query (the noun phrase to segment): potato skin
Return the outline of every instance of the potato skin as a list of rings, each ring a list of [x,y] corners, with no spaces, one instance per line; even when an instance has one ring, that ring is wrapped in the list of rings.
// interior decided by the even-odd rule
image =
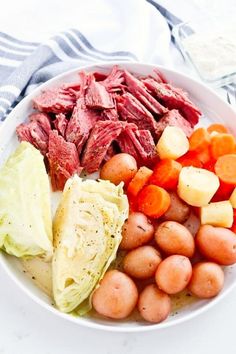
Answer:
[[[176,193],[173,192],[168,194],[170,194],[171,203],[169,208],[166,213],[162,216],[162,219],[168,221],[168,220],[175,221],[181,223],[185,222],[188,218],[190,214],[190,208],[185,202],[180,199]]]
[[[167,221],[160,224],[157,228],[155,234],[155,240],[159,248],[163,251],[168,255],[175,255],[173,254],[183,255],[190,258],[193,256],[195,249],[195,245],[193,237],[187,228],[181,224],[174,221]]]
[[[221,265],[231,265],[236,263],[236,239],[235,235],[231,230],[224,228],[219,227],[215,227],[208,225],[202,225],[199,230],[195,238],[196,245],[202,255],[207,259],[215,262]]]
[[[223,271],[219,265],[215,263],[211,262],[199,262],[194,265],[192,272],[192,277],[188,286],[188,288],[192,294],[200,298],[206,299],[211,298],[217,295],[222,290],[224,283],[224,275]]]
[[[160,254],[154,247],[150,246],[142,246],[129,252],[125,257],[123,262],[124,272],[133,277],[139,279],[146,279],[152,277],[155,273],[158,266],[162,259]]]
[[[168,294],[175,294],[185,289],[189,283],[192,273],[192,267],[190,262],[188,258],[184,256],[178,255],[172,255],[163,260],[159,265],[156,272],[155,277],[156,282],[158,287],[162,290]]]
[[[122,319],[127,317],[132,312],[135,307],[138,300],[138,291],[136,286],[132,279],[125,274],[119,271],[115,270],[109,270],[105,275],[101,282],[99,287],[95,291],[92,297],[92,304],[95,310],[100,314],[107,317],[115,319]]]
[[[163,321],[167,318],[171,311],[171,301],[169,296],[158,288],[155,284],[150,284],[144,288],[140,295],[138,303],[138,309],[142,317],[147,321],[153,323],[159,323]]]
[[[143,213],[139,212],[132,212],[124,224],[122,230],[122,240],[120,246],[120,248],[126,250],[130,250],[138,247],[141,246],[151,240],[154,234],[154,228],[150,221],[149,220]]]
[[[105,180],[109,180],[110,181],[116,185],[123,181],[126,185],[129,183],[136,173],[138,169],[136,161],[133,156],[130,155],[125,153],[121,153],[114,156],[104,164],[100,171],[100,178]]]

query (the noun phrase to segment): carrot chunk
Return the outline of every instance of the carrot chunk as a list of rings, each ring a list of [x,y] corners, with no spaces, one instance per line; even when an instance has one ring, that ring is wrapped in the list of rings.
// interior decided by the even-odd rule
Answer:
[[[230,185],[236,186],[236,154],[228,154],[218,158],[215,165],[215,172],[219,179],[227,184],[232,184]]]
[[[224,133],[228,133],[228,130],[224,125],[216,123],[215,124],[211,124],[207,129],[207,130],[209,134],[213,132]]]
[[[129,196],[136,197],[138,194],[147,183],[153,172],[152,171],[152,170],[144,166],[142,168],[141,166],[129,184],[127,189],[127,193]]]
[[[232,184],[230,184],[226,183],[221,180],[220,181],[220,185],[218,189],[212,199],[211,202],[215,202],[224,201],[229,199],[233,191],[234,187]]]
[[[221,156],[228,154],[233,154],[235,151],[235,139],[233,135],[225,133],[221,133],[223,134],[218,134],[214,136],[211,138],[210,151],[212,158],[215,159],[219,158]]]
[[[197,153],[197,156],[200,161],[204,164],[208,163],[211,159],[210,150],[209,152],[209,147],[207,148],[202,151]]]
[[[192,151],[200,152],[204,150],[205,149],[207,149],[210,143],[210,136],[208,132],[205,128],[198,128],[192,133],[189,139],[189,143],[190,147],[189,150]]]
[[[150,179],[150,184],[153,184],[161,187],[168,190],[169,189],[171,190],[176,189],[180,172],[182,168],[182,165],[178,162],[174,160],[170,159],[162,159],[155,167],[153,173]]]
[[[167,191],[164,189],[155,185],[149,185],[144,187],[138,196],[138,210],[148,216],[154,218],[158,218],[164,214],[168,209],[170,205],[170,197]]]
[[[202,168],[203,165],[198,156],[197,152],[191,151],[187,152],[187,153],[176,160],[178,162],[183,166],[181,167],[185,167],[192,166],[198,168]]]

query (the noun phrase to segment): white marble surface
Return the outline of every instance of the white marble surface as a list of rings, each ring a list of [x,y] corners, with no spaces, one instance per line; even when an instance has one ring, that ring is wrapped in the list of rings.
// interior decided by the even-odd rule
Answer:
[[[236,288],[228,296],[215,307],[204,314],[188,322],[172,328],[148,333],[126,334],[107,333],[83,328],[56,317],[36,304],[21,291],[7,276],[1,268],[0,271],[0,354],[73,354],[77,353],[84,354],[139,354],[143,353],[186,354],[220,354],[224,353],[235,354],[236,304]],[[1,1],[0,22],[0,30],[8,32],[23,39],[40,40],[46,39],[50,35],[67,27],[77,27],[77,16],[76,11],[72,11],[73,6],[66,6],[68,1],[45,0],[8,0]],[[76,3],[76,0],[69,0],[69,3]]]

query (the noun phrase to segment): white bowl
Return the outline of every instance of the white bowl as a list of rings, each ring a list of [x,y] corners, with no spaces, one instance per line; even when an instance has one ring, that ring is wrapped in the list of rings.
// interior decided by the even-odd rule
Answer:
[[[227,267],[225,271],[225,283],[224,288],[218,296],[210,300],[200,300],[182,309],[175,315],[170,317],[163,323],[151,325],[134,321],[116,321],[88,318],[75,317],[71,315],[62,313],[55,308],[51,303],[51,299],[44,293],[22,272],[22,268],[18,260],[14,257],[9,256],[2,252],[0,255],[0,264],[24,292],[36,302],[56,315],[68,320],[76,323],[82,326],[110,331],[125,332],[140,332],[160,329],[172,326],[191,319],[215,305],[236,285],[236,266]],[[162,67],[158,67],[167,79],[169,81],[175,85],[184,89],[190,93],[191,98],[211,120],[204,116],[199,124],[204,125],[208,124],[212,121],[224,123],[236,134],[236,124],[235,126],[236,115],[235,111],[214,92],[201,83],[194,80],[178,72]],[[113,64],[109,63],[105,63],[72,70],[56,77],[50,80],[41,86],[21,101],[9,115],[7,120],[2,125],[0,131],[0,161],[1,165],[18,143],[15,132],[16,126],[26,120],[28,115],[32,110],[32,99],[39,94],[41,90],[50,88],[59,84],[66,82],[76,81],[76,74],[79,70],[92,71],[109,72]],[[156,66],[136,63],[122,63],[117,63],[119,66],[139,75],[146,75],[151,74]]]

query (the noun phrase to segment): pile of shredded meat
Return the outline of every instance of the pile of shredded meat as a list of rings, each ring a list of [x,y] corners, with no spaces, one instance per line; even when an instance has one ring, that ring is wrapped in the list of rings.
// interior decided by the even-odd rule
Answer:
[[[167,83],[161,74],[156,70],[152,76],[138,78],[129,72],[114,66],[108,76],[98,73],[90,73],[80,72],[75,82],[41,92],[39,96],[34,99],[33,104],[36,111],[30,115],[27,123],[22,124],[17,127],[17,134],[20,141],[25,140],[34,145],[45,157],[54,190],[62,190],[67,179],[75,173],[80,174],[82,170],[89,174],[98,170],[103,162],[108,161],[115,153],[124,152],[135,157],[139,166],[152,166],[157,158],[155,146],[159,138],[166,126],[176,126],[181,127],[188,137],[191,133],[193,128],[198,122],[201,112],[190,100],[186,92]]]

